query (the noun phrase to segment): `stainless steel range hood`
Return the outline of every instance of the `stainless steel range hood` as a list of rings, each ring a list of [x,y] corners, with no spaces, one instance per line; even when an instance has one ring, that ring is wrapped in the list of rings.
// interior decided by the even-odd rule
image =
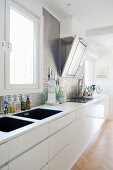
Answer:
[[[81,38],[77,36],[74,37],[76,38],[70,37],[69,37],[61,39],[61,67],[62,77],[75,77],[77,72],[77,70],[81,62],[85,52],[86,48],[86,42]]]

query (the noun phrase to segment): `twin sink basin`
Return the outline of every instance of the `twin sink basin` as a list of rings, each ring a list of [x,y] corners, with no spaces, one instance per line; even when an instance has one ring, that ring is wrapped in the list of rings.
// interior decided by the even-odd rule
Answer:
[[[7,117],[7,116],[5,117],[1,117],[0,120],[0,131],[5,132],[10,132],[12,131],[20,128],[30,124],[35,122],[19,119],[18,119],[11,117]],[[38,109],[31,110],[24,112],[18,113],[13,116],[16,116],[28,118],[40,120],[42,120],[49,117],[59,113],[63,111],[54,110],[46,109],[36,108]]]

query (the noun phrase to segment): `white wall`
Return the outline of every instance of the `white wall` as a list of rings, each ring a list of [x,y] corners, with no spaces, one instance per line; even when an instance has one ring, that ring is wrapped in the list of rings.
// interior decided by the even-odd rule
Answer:
[[[70,16],[71,17],[62,18],[60,22],[60,36],[61,38],[66,37],[73,36],[72,31],[72,17]]]
[[[110,106],[109,119],[113,119],[113,54],[109,53],[105,53],[107,54],[103,54],[100,58],[96,60],[96,69],[97,71],[98,67],[105,67],[103,68],[107,69],[107,78],[105,79],[100,79],[100,81],[97,77],[95,80],[96,80],[96,84],[101,86],[102,88],[102,94],[108,94],[110,97]]]
[[[86,39],[85,34],[85,29],[81,23],[77,20],[76,16],[73,16],[72,19],[72,33],[73,35],[77,35],[85,39]]]
[[[73,36],[77,35],[83,37],[85,37],[85,30],[81,24],[80,24],[75,16],[70,16],[68,17],[62,18],[60,24],[61,24],[60,31],[61,38],[64,37]]]

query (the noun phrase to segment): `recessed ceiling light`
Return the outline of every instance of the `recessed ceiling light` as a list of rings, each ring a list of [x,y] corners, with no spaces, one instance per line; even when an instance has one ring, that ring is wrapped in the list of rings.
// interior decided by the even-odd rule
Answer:
[[[67,3],[67,6],[71,6],[71,3]]]

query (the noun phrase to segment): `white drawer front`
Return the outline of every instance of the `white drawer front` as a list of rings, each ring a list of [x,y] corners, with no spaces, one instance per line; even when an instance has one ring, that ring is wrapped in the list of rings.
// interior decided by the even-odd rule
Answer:
[[[81,131],[82,133],[83,127],[81,125],[81,119],[79,118],[78,120],[74,122],[70,125],[69,138],[70,142],[73,138],[77,137],[76,138],[80,135]]]
[[[56,155],[67,145],[75,138],[77,139],[78,137],[84,129],[84,120],[83,122],[84,118],[83,116],[82,118],[81,112],[79,118],[70,124],[65,127],[63,127],[65,128],[59,131],[49,138],[49,160],[50,160]]]
[[[69,155],[67,147],[63,150],[61,151],[63,152],[61,152],[53,159],[49,162],[48,167],[49,170],[68,170],[68,168],[70,165],[69,159]]]
[[[5,166],[1,169],[0,170],[8,170],[8,166]]]
[[[43,166],[47,164],[48,160],[48,140],[47,140],[43,142],[30,150],[19,157],[17,158],[13,161],[9,163],[9,170],[40,170]]]
[[[64,148],[69,142],[70,135],[69,137],[70,130],[70,126],[69,126],[67,127],[66,127],[60,131],[58,132],[54,135],[49,138],[49,160],[50,160]]]
[[[48,165],[47,165],[45,166],[40,170],[48,170]]]
[[[16,138],[10,141],[9,142],[9,159],[11,159],[18,155],[29,148],[36,144],[48,136],[48,125],[43,125],[45,126],[42,126],[31,131]]]
[[[8,160],[8,143],[3,143],[5,144],[1,144],[0,147],[0,166],[7,162]]]
[[[75,112],[73,112],[69,114],[58,119],[54,121],[49,124],[49,135],[50,135],[61,129],[69,124],[73,121],[75,120]]]

